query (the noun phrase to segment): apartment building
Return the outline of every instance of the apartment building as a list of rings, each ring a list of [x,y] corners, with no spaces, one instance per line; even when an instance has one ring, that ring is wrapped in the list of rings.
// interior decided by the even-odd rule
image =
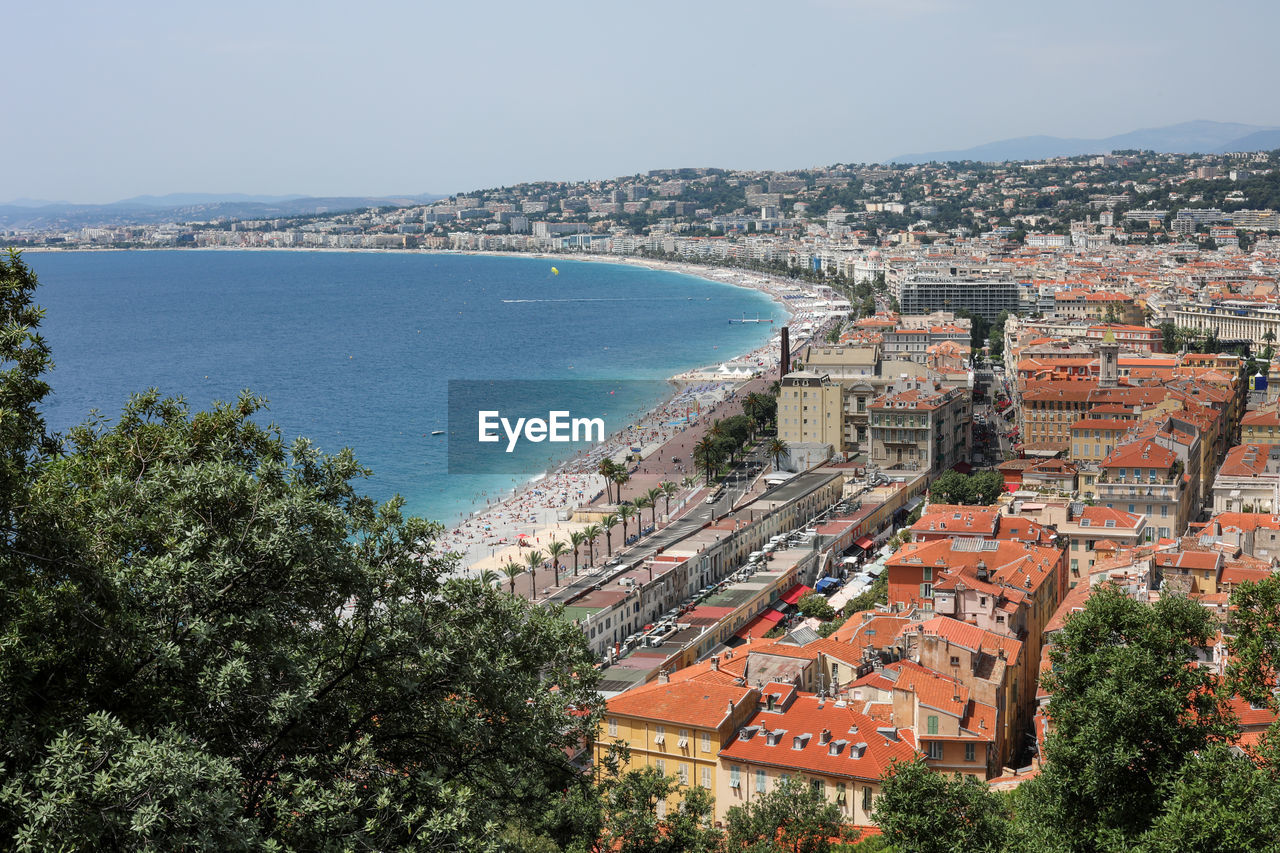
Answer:
[[[603,759],[613,744],[620,742],[630,747],[630,760],[623,769],[655,768],[660,774],[676,777],[680,787],[667,802],[659,803],[659,817],[664,816],[667,808],[678,804],[684,790],[696,784],[714,792],[720,751],[730,742],[736,730],[757,712],[760,692],[757,688],[733,683],[714,683],[708,679],[676,681],[661,678],[656,682],[636,687],[607,700],[603,729],[595,747],[597,763]]]
[[[1217,513],[1280,513],[1280,444],[1243,444],[1230,449],[1218,470],[1212,490],[1212,512]]]
[[[753,715],[719,753],[720,781],[714,790],[716,818],[722,819],[729,808],[750,803],[789,778],[808,784],[837,806],[846,822],[859,825],[873,825],[872,811],[881,787],[880,779],[896,761],[910,761],[916,757],[912,734],[856,711],[848,702],[800,692],[792,684],[770,683],[761,688],[762,699]]]
[[[957,389],[944,390],[940,384],[906,380],[873,401],[870,407],[870,460],[878,467],[942,472],[967,459],[972,445],[971,394]]]

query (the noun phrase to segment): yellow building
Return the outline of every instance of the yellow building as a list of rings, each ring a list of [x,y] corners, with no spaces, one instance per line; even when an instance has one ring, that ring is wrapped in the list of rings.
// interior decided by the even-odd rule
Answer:
[[[777,408],[778,437],[789,445],[806,444],[826,444],[840,452],[844,445],[844,424],[841,385],[826,375],[807,371],[797,371],[787,375],[781,380]]]
[[[756,713],[760,694],[757,689],[732,683],[720,684],[706,678],[667,682],[664,675],[656,682],[633,688],[607,700],[604,727],[596,746],[597,761],[603,758],[612,744],[620,741],[630,746],[630,762],[623,769],[655,768],[664,775],[676,777],[682,788],[698,785],[715,792],[719,752],[733,736],[736,729]],[[676,792],[670,802],[659,804],[659,816],[678,803],[683,794]]]

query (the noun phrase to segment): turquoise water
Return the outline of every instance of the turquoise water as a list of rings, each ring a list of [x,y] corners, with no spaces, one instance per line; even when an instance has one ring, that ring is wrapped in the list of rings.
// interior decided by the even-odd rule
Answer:
[[[447,474],[447,436],[429,434],[446,427],[446,387],[449,379],[664,379],[674,373],[727,359],[765,343],[778,326],[727,323],[741,314],[784,317],[764,294],[684,275],[629,266],[519,257],[339,252],[174,252],[30,253],[25,257],[42,281],[37,301],[48,310],[43,330],[54,351],[53,392],[44,410],[50,427],[58,431],[83,421],[92,409],[114,418],[132,392],[155,387],[200,409],[249,389],[269,399],[269,417],[287,438],[304,434],[329,453],[347,445],[374,474],[363,489],[380,500],[400,493],[412,513],[451,522],[527,478],[508,474]],[[618,400],[606,419],[612,431],[655,403],[662,390],[655,383],[630,385],[651,390]]]

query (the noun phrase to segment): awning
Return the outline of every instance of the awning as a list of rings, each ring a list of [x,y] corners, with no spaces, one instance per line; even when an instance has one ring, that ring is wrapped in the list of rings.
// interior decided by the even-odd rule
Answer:
[[[772,609],[767,609],[749,622],[736,632],[735,637],[745,638],[749,633],[755,638],[759,638],[774,627],[784,618],[784,614]]]
[[[815,586],[815,591],[821,593],[825,592],[829,587],[838,586],[839,582],[837,578],[827,577],[819,580]]]
[[[795,605],[806,593],[812,592],[812,588],[803,584],[796,584],[782,595],[780,599],[787,604]]]
[[[871,549],[874,545],[874,541],[868,536],[863,536],[856,539],[854,543],[859,547],[865,550]]]

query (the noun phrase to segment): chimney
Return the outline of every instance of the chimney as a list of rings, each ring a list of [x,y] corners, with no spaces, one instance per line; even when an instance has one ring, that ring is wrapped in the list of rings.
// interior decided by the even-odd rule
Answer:
[[[727,703],[727,716],[732,717],[735,708],[734,704],[732,700]]]
[[[713,655],[710,660],[711,666],[711,670],[714,672],[718,672],[720,668],[720,657],[717,655]]]
[[[780,370],[780,378],[790,372],[790,356],[789,327],[784,324],[781,328],[781,347]]]
[[[665,684],[669,682],[669,672],[665,669],[661,669],[659,672],[659,683]]]
[[[824,728],[820,733],[819,741],[821,745],[826,745],[831,741],[832,735],[831,730]]]

